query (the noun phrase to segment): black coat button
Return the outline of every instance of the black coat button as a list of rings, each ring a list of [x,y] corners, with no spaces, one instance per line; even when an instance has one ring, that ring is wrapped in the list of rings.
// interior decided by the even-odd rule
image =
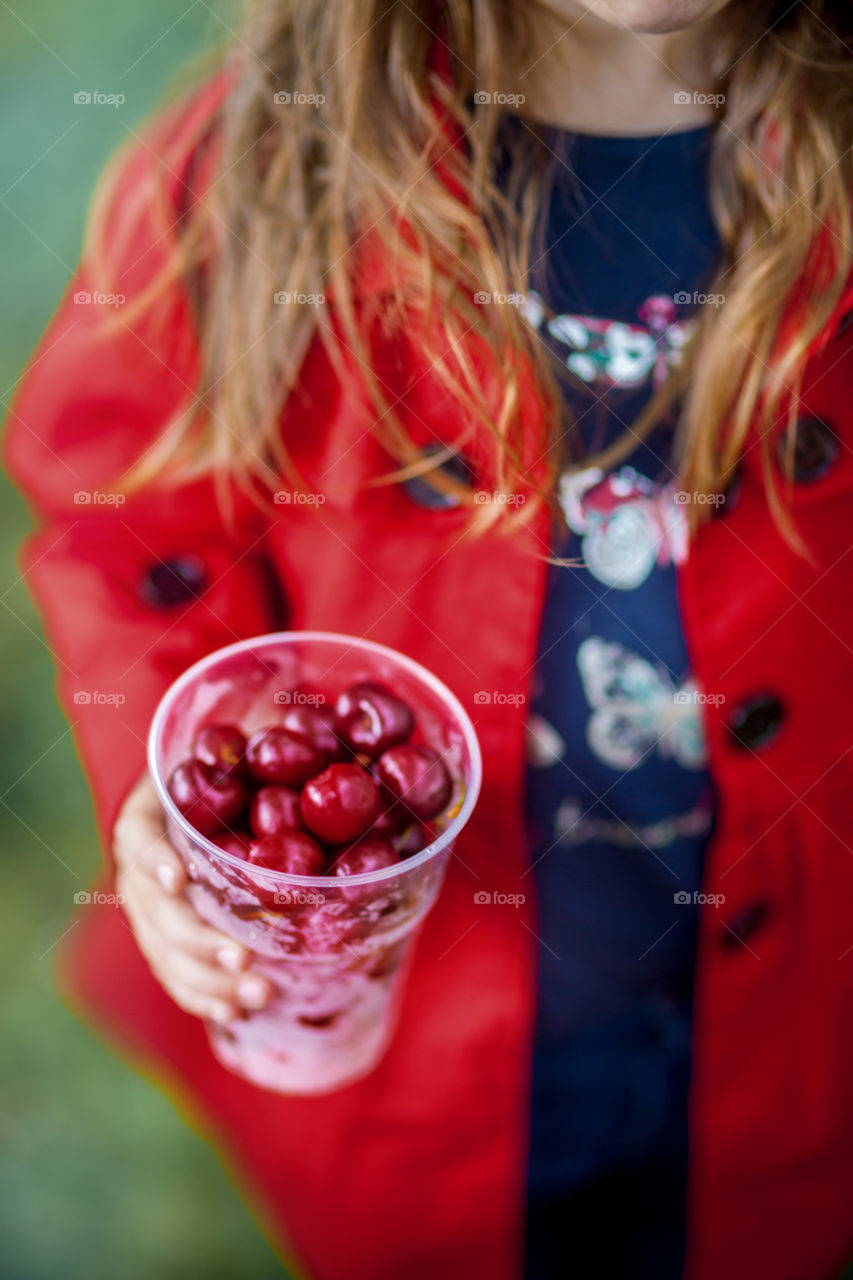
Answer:
[[[171,608],[180,606],[198,597],[207,585],[207,574],[203,561],[195,555],[185,555],[158,562],[148,569],[141,584],[141,593],[145,602],[159,608]]]
[[[775,738],[781,727],[784,719],[784,710],[780,700],[771,694],[757,696],[735,708],[729,717],[727,727],[735,743],[744,750],[756,750],[762,748]]]
[[[838,438],[829,424],[817,417],[802,417],[796,422],[793,451],[793,480],[798,483],[807,483],[821,479],[831,469],[837,458],[839,451]],[[779,438],[778,447],[778,457],[784,473],[787,469],[789,453],[787,433],[783,432]]]
[[[412,501],[420,506],[436,510],[448,510],[460,506],[461,499],[454,494],[443,492],[429,480],[432,473],[428,471],[422,475],[415,476],[402,483],[403,487]],[[473,488],[475,474],[461,454],[454,453],[433,469],[444,473],[451,481]],[[425,447],[423,451],[426,456],[433,456],[446,453],[446,447],[436,443]]]
[[[722,945],[725,949],[732,950],[746,943],[765,923],[769,916],[769,905],[765,902],[756,902],[745,907],[724,923],[721,936]]]
[[[853,308],[842,315],[834,336],[841,336],[848,332],[853,324]]]
[[[741,472],[737,468],[731,475],[725,488],[717,497],[722,500],[715,501],[713,513],[715,517],[725,516],[732,508],[739,498],[741,487]]]

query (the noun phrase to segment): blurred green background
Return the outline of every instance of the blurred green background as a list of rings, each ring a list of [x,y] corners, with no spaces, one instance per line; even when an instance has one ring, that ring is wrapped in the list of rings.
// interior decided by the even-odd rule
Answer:
[[[264,1280],[284,1274],[209,1148],[185,1127],[166,1099],[119,1063],[57,1000],[52,981],[53,948],[66,926],[74,890],[89,882],[98,859],[90,804],[65,723],[53,699],[53,670],[31,602],[17,576],[17,545],[30,523],[23,503],[3,477],[0,499],[0,633],[3,746],[0,762],[0,856],[3,860],[0,947],[2,958],[0,1088],[5,1104],[0,1126],[0,1276],[5,1280],[149,1280],[154,1277]],[[0,164],[0,261],[5,285],[0,350],[3,408],[28,354],[47,322],[77,257],[88,200],[102,165],[114,147],[183,79],[181,67],[225,34],[222,11],[182,0],[119,4],[98,0],[14,0],[0,3],[0,117],[5,123]],[[82,88],[126,95],[123,107],[74,107],[73,94]],[[55,849],[78,876],[77,880],[50,851]]]

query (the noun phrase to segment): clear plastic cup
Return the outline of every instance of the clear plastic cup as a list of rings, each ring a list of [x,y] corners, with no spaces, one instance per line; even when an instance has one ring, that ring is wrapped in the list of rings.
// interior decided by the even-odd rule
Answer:
[[[416,934],[438,895],[454,841],[475,807],[481,780],[481,756],[472,723],[454,695],[427,669],[385,646],[343,635],[313,632],[286,632],[262,636],[218,650],[190,668],[170,687],[155,713],[149,740],[149,769],[166,814],[169,837],[185,862],[189,878],[186,894],[202,918],[256,953],[252,968],[270,979],[275,992],[267,1006],[222,1026],[211,1022],[206,1027],[214,1052],[225,1066],[261,1087],[292,1095],[330,1092],[372,1071],[391,1039]],[[195,831],[172,802],[166,786],[174,767],[189,755],[198,728],[213,723],[236,723],[248,734],[278,721],[285,706],[295,701],[331,702],[348,685],[363,678],[385,682],[412,707],[417,722],[416,737],[439,752],[454,781],[454,794],[446,816],[433,825],[434,840],[419,852],[389,868],[347,878],[287,875],[265,870],[229,853]]]

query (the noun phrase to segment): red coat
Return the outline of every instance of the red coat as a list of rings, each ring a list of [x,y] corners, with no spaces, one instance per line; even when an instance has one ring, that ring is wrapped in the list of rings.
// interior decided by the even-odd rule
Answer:
[[[229,1074],[212,1058],[201,1023],[178,1009],[155,982],[118,908],[84,907],[65,947],[65,972],[80,1007],[187,1106],[244,1177],[279,1243],[317,1280],[519,1280],[536,965],[535,908],[523,834],[523,706],[518,700],[482,702],[478,691],[526,694],[545,587],[544,516],[525,537],[463,537],[464,513],[429,507],[398,486],[364,490],[362,481],[387,469],[388,460],[373,439],[356,372],[344,388],[315,342],[283,427],[305,473],[327,497],[324,506],[280,505],[269,520],[242,504],[233,530],[224,530],[207,481],[110,505],[102,499],[111,481],[152,439],[193,380],[196,355],[185,298],[176,292],[166,319],[122,323],[108,339],[93,331],[103,306],[72,300],[91,280],[85,261],[28,368],[8,423],[6,463],[39,512],[41,527],[26,544],[25,565],[58,666],[59,695],[74,725],[105,841],[122,799],[145,765],[145,736],[156,701],[179,672],[211,648],[283,625],[354,633],[393,645],[433,669],[460,697],[475,721],[486,762],[482,798],[419,943],[399,1033],[378,1070],[361,1082],[320,1100],[268,1095]],[[830,1280],[853,1253],[853,810],[851,779],[851,495],[853,491],[852,286],[812,351],[799,417],[794,515],[812,558],[794,556],[769,516],[755,446],[744,452],[737,493],[699,533],[679,581],[692,667],[703,687],[724,698],[706,706],[710,765],[719,801],[718,825],[707,859],[705,890],[725,894],[725,906],[706,908],[700,931],[692,1102],[688,1269],[689,1280]],[[415,433],[453,440],[460,427],[415,350],[376,349],[377,367],[399,392]],[[150,278],[170,240],[154,212],[126,249],[128,298]],[[478,889],[527,894],[523,908],[477,908]],[[382,262],[378,254],[360,290],[363,305],[382,299]],[[141,147],[128,164],[120,200],[132,193],[151,160]],[[151,568],[180,558],[184,597]],[[210,94],[201,94],[179,131],[210,111]],[[177,205],[183,173],[176,168],[172,195]]]

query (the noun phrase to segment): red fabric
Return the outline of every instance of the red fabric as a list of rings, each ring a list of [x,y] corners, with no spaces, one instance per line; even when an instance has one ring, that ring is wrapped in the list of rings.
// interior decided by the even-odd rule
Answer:
[[[323,1099],[284,1098],[257,1090],[217,1066],[198,1021],[179,1011],[153,979],[119,910],[86,906],[64,951],[67,976],[82,1006],[145,1066],[185,1092],[242,1172],[274,1224],[278,1239],[316,1280],[519,1279],[536,957],[535,907],[523,836],[523,706],[477,699],[478,691],[527,694],[545,582],[543,520],[521,535],[464,536],[464,513],[418,508],[399,486],[365,490],[362,481],[387,469],[355,378],[342,386],[317,342],[301,374],[304,391],[282,424],[304,475],[328,496],[323,506],[281,505],[268,523],[245,501],[226,530],[207,482],[139,495],[123,505],[74,504],[74,492],[99,490],[152,440],[190,388],[196,360],[187,303],[176,290],[148,321],[118,319],[110,336],[96,329],[101,309],[72,301],[91,276],[85,262],[31,362],[10,415],[5,460],[44,520],[25,550],[26,571],[57,659],[59,687],[93,791],[105,844],[121,799],[144,766],[144,740],[156,702],[180,670],[216,646],[282,625],[270,582],[284,593],[290,627],[342,630],[395,646],[431,668],[454,689],[476,721],[486,764],[482,797],[420,940],[399,1031],[386,1058],[368,1079]],[[746,452],[738,501],[700,532],[680,581],[692,666],[703,686],[726,701],[706,708],[711,766],[719,797],[719,826],[707,860],[706,890],[726,894],[725,909],[709,908],[702,924],[698,978],[688,1274],[691,1280],[830,1280],[853,1252],[853,866],[850,756],[851,620],[849,503],[853,480],[852,333],[833,335],[853,295],[849,288],[812,355],[803,407],[831,421],[842,442],[840,459],[824,480],[794,488],[793,512],[812,559],[793,556],[768,515],[755,447]],[[196,600],[167,614],[145,601],[139,586],[150,564],[186,552],[204,560],[210,585]],[[741,752],[725,737],[724,718],[741,701],[768,690],[786,706],[785,726],[775,741],[757,753]],[[426,374],[405,402],[415,434],[453,441],[467,434]],[[149,278],[169,241],[152,211],[128,240],[129,295]],[[767,924],[744,946],[724,947],[725,923],[756,902],[768,904]],[[390,382],[417,368],[416,352],[376,351]],[[473,895],[480,889],[527,894],[522,908],[476,908]],[[137,193],[152,160],[144,150],[130,160],[117,201]],[[122,694],[124,704],[74,702],[80,690]],[[174,168],[173,198],[184,190],[180,168]]]

